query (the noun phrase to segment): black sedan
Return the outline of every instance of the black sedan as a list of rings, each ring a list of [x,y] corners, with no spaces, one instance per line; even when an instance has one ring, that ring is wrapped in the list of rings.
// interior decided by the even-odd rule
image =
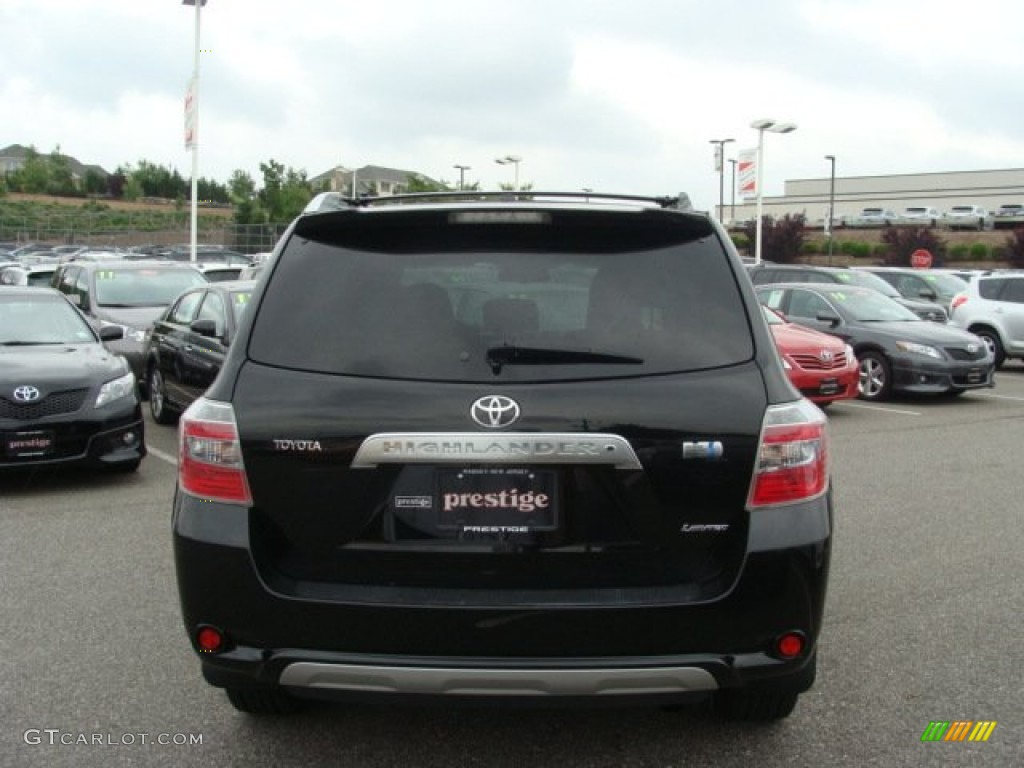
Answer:
[[[110,326],[97,333],[77,308],[61,294],[51,288],[0,286],[0,469],[79,463],[125,472],[136,470],[146,453],[141,407],[137,394],[135,378],[126,359],[105,349],[102,343],[122,337],[123,329]]]
[[[181,293],[158,318],[147,332],[145,347],[145,364],[151,413],[157,424],[173,424],[181,412],[207,389],[219,372],[228,348],[235,335],[239,321],[253,291],[255,281],[225,281],[203,285]]]
[[[860,367],[860,398],[867,400],[883,400],[895,392],[960,394],[968,389],[993,386],[994,360],[986,345],[975,335],[954,327],[922,320],[909,310],[872,289],[838,285],[789,283],[761,286],[756,289],[762,303],[784,314],[790,321],[840,337],[854,348]]]

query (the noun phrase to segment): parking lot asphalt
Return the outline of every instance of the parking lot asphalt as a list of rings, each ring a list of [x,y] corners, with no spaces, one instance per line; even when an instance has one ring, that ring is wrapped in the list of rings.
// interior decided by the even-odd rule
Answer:
[[[174,481],[175,429],[147,423],[150,455],[136,476],[114,478],[70,471],[0,477],[0,551],[4,588],[0,593],[4,627],[0,638],[0,766],[177,766],[181,765],[504,766],[1011,766],[1024,764],[1021,619],[1024,614],[1021,433],[1024,426],[1024,364],[1013,362],[997,374],[997,387],[952,398],[902,398],[886,403],[840,402],[829,409],[836,516],[835,548],[817,682],[788,720],[768,727],[721,723],[702,705],[673,712],[621,708],[584,711],[323,706],[279,720],[247,717],[232,710],[221,693],[203,683],[180,621],[170,546],[170,504]],[[921,742],[930,721],[996,721],[986,743]]]

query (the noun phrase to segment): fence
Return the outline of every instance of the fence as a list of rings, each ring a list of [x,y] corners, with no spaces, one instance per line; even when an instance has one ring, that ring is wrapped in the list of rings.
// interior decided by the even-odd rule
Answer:
[[[190,215],[152,214],[145,212],[122,212],[115,217],[80,215],[70,216],[57,214],[25,216],[0,215],[0,243],[30,243],[54,246],[76,244],[100,248],[124,248],[147,245],[165,246],[191,242]],[[244,253],[270,252],[287,227],[288,223],[239,225],[221,217],[200,217],[197,239],[202,244],[220,245]]]

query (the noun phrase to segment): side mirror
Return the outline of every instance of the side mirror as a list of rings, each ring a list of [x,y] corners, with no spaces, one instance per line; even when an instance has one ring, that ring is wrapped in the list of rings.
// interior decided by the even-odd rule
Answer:
[[[927,288],[923,289],[919,292],[919,296],[923,299],[933,301],[937,298],[937,293],[933,290]]]
[[[217,327],[215,321],[207,318],[194,320],[190,325],[190,330],[204,337],[217,338]]]
[[[835,328],[840,324],[840,318],[835,314],[828,312],[821,312],[816,315],[816,320],[829,324],[830,327]]]
[[[124,338],[124,328],[120,326],[102,326],[99,330],[99,335],[102,342],[117,340]]]

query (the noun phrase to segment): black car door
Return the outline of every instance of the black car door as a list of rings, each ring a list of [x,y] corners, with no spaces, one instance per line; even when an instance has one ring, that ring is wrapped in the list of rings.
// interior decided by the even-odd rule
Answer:
[[[188,328],[181,356],[183,375],[183,388],[189,402],[201,396],[211,384],[222,366],[226,351],[227,320],[225,303],[220,293],[214,290],[204,291],[204,298],[192,323],[196,325],[202,323],[208,330],[212,322],[212,336],[205,330],[197,330],[197,326]]]
[[[166,396],[175,406],[180,407],[191,402],[187,379],[189,375],[186,349],[188,342],[189,326],[194,318],[205,291],[201,289],[187,292],[180,296],[167,313],[155,325],[153,335],[153,345],[157,358],[157,362],[164,379]]]

